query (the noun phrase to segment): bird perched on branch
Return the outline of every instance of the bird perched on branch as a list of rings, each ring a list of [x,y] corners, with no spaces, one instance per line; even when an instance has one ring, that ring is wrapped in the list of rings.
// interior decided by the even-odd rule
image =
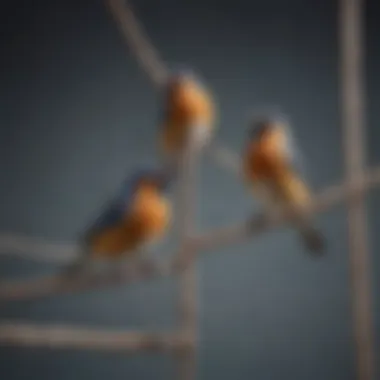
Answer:
[[[264,117],[253,121],[243,159],[243,173],[255,196],[261,201],[269,213],[276,213],[286,209],[291,212],[294,217],[293,222],[300,233],[305,247],[314,254],[322,254],[324,250],[324,239],[320,232],[316,229],[306,212],[311,200],[311,192],[305,180],[300,172],[295,149],[287,123],[279,118]]]
[[[160,125],[159,138],[159,144],[160,152],[166,161],[171,163],[176,162],[182,153],[190,133],[194,132],[196,146],[201,148],[210,142],[214,129],[216,116],[215,104],[211,95],[196,77],[191,72],[180,72],[172,75],[169,79],[164,90],[164,110]]]
[[[73,274],[94,264],[104,261],[114,263],[120,260],[137,255],[145,248],[163,237],[167,230],[170,223],[172,212],[171,205],[165,195],[171,182],[171,178],[166,171],[148,168],[144,168],[137,171],[124,182],[119,192],[85,233],[83,241],[84,245],[83,253],[78,260],[65,269],[65,274]]]

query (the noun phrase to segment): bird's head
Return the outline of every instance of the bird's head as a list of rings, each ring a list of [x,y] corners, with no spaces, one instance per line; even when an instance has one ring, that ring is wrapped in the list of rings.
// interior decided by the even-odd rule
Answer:
[[[249,137],[250,139],[259,140],[266,136],[269,133],[276,127],[276,121],[270,118],[261,118],[255,120],[251,122],[249,130]]]
[[[271,116],[261,116],[252,119],[250,123],[249,134],[249,140],[260,140],[267,137],[276,131],[281,131],[287,133],[288,129],[287,123],[285,119],[281,117]]]
[[[252,111],[250,111],[249,120],[249,127],[248,131],[249,139],[253,140],[265,138],[275,131],[283,130],[284,131],[288,131],[289,127],[289,121],[287,116],[282,111],[279,107],[275,106],[261,106],[256,108]]]
[[[195,86],[199,86],[200,82],[193,71],[189,69],[181,69],[179,70],[173,71],[169,78],[166,86],[166,90],[169,96],[177,93],[187,88]]]
[[[171,172],[170,174],[167,170],[155,168],[142,168],[135,172],[131,180],[132,186],[135,190],[142,187],[152,188],[161,192],[166,192],[170,187],[174,178]]]

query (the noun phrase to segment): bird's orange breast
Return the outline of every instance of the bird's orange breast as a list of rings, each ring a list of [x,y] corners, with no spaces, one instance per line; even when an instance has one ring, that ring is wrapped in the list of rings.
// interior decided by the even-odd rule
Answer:
[[[148,192],[137,195],[136,203],[131,214],[130,222],[133,223],[140,228],[141,234],[144,239],[154,239],[162,235],[166,231],[171,219],[171,207],[168,201],[162,196],[154,192]]]
[[[92,251],[94,256],[99,256],[116,257],[126,253],[134,251],[143,245],[151,242],[165,234],[171,219],[171,207],[167,200],[156,192],[152,190],[144,190],[139,192],[135,195],[135,199],[131,208],[126,214],[124,219],[117,225],[109,228],[98,234],[92,238],[91,245]]]
[[[196,121],[198,121],[207,126],[211,126],[213,124],[214,114],[214,106],[210,94],[207,93],[206,90],[195,84],[190,83],[180,87],[173,96],[169,108],[172,114],[173,122],[184,125],[189,125]]]
[[[139,244],[139,239],[136,239],[137,235],[131,227],[131,225],[121,223],[117,225],[110,227],[99,233],[91,239],[91,249],[93,257],[117,257],[125,253],[133,250],[137,248]]]
[[[253,142],[249,144],[245,153],[244,162],[244,173],[248,182],[255,186],[255,184],[264,185],[268,186],[276,197],[286,203],[301,206],[309,204],[310,200],[310,192],[306,183],[296,174],[281,150],[272,141],[260,142]]]
[[[248,180],[257,181],[271,180],[283,174],[286,164],[282,156],[277,153],[280,153],[269,144],[263,144],[253,143],[248,146],[243,159],[244,165],[244,172]]]

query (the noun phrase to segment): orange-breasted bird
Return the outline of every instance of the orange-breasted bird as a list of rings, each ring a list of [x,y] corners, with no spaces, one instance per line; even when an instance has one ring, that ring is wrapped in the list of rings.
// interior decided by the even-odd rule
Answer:
[[[64,272],[68,274],[74,273],[98,262],[109,262],[114,263],[140,253],[148,246],[163,238],[170,224],[172,213],[171,204],[165,195],[172,180],[166,171],[150,168],[144,168],[137,171],[123,183],[119,192],[106,206],[95,221],[85,232],[83,239],[83,251],[78,261],[74,262]]]
[[[196,143],[197,147],[202,147],[209,143],[212,137],[214,130],[216,118],[215,104],[212,96],[195,75],[189,72],[179,72],[171,76],[164,91],[164,97],[163,114],[160,121],[159,138],[159,150],[165,161],[172,164],[178,162],[179,155],[181,155],[185,146],[190,132],[195,132]]]
[[[300,233],[305,246],[311,253],[320,254],[324,251],[325,242],[322,235],[314,226],[312,222],[305,212],[311,201],[311,191],[297,167],[297,163],[288,125],[284,120],[269,118],[262,118],[252,122],[249,138],[243,156],[243,170],[244,176],[254,194],[269,212],[280,212],[286,207],[294,213],[294,224]]]

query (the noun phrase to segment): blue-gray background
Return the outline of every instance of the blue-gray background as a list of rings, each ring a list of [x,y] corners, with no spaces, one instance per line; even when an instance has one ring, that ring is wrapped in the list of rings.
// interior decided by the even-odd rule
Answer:
[[[1,144],[0,229],[58,240],[74,240],[109,193],[116,189],[123,176],[142,160],[154,159],[157,99],[147,78],[130,53],[101,1],[43,0],[23,1],[2,7],[1,18]],[[317,189],[338,180],[343,176],[337,64],[336,3],[330,0],[311,2],[299,0],[234,1],[229,3],[189,0],[140,0],[135,6],[153,40],[172,67],[188,64],[201,73],[215,93],[222,111],[218,135],[236,150],[240,150],[244,139],[249,111],[256,105],[279,105],[292,119],[296,135],[307,160],[308,175]],[[343,206],[317,218],[329,241],[329,255],[323,260],[310,260],[303,251],[295,234],[286,230],[276,231],[253,241],[220,250],[199,260],[201,341],[199,374],[202,379],[219,379],[350,380],[355,378],[353,341],[351,329],[345,213]],[[1,306],[1,317],[38,321],[52,321],[103,327],[168,328],[176,324],[176,281],[168,279],[130,287]],[[166,379],[173,371],[173,359],[164,355],[113,356],[100,353],[51,351],[13,348],[0,348],[0,377],[5,380],[52,379]],[[232,175],[206,161],[202,172],[200,222],[203,228],[232,223],[246,216],[248,207],[257,207]],[[380,14],[378,1],[368,1],[367,28],[369,115],[368,141],[370,163],[379,162],[380,129],[376,125],[379,121],[380,82],[376,70],[380,65],[379,40],[376,25]],[[375,192],[369,197],[375,299],[379,299],[380,261],[374,254],[380,247],[380,240],[376,232],[380,225],[380,197]],[[54,271],[51,267],[13,260],[1,260],[1,277],[23,276]],[[375,303],[375,323],[378,349],[380,337],[380,304]]]

